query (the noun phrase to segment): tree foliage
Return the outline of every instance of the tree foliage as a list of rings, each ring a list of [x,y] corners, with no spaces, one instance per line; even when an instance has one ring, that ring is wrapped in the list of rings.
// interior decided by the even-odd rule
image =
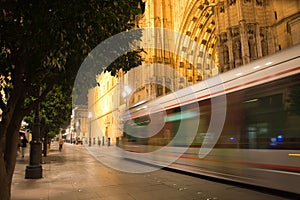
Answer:
[[[16,159],[16,155],[18,132],[22,119],[40,102],[46,99],[45,108],[47,124],[60,124],[53,118],[63,119],[62,114],[68,115],[69,108],[59,113],[49,114],[50,110],[62,109],[62,104],[55,102],[51,102],[51,98],[58,99],[60,85],[72,85],[82,61],[95,46],[105,39],[118,33],[133,28],[133,19],[142,11],[138,8],[139,0],[89,0],[85,1],[65,0],[56,0],[52,1],[44,0],[12,1],[0,0],[0,31],[0,108],[2,112],[2,118],[0,124],[0,193],[2,199],[10,199],[10,187]],[[69,93],[73,87],[68,87]]]
[[[51,91],[47,95],[45,99],[41,104],[40,111],[40,116],[41,134],[43,138],[49,133],[54,133],[58,134],[61,128],[65,126],[69,121],[71,111],[72,107],[71,100],[72,96],[71,95],[71,90],[65,86],[61,85],[55,85]],[[24,121],[28,123],[28,128],[33,131],[34,119],[34,113],[32,110],[31,113],[24,118]]]

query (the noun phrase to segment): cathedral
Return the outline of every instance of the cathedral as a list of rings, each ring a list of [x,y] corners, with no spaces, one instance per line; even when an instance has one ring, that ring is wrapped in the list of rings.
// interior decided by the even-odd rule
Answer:
[[[120,73],[118,78],[112,77],[107,72],[97,75],[98,86],[89,90],[88,101],[88,110],[92,116],[89,120],[91,130],[89,131],[94,142],[104,144],[108,141],[113,144],[117,142],[122,136],[122,125],[121,116],[127,109],[175,91],[224,72],[234,69],[263,57],[300,43],[300,1],[296,0],[283,1],[278,0],[156,0],[141,0],[139,5],[143,12],[135,18],[136,27],[147,30],[143,36],[142,43],[145,51],[142,55],[144,62],[142,67],[137,67],[124,74]],[[82,140],[87,134],[77,133]],[[74,123],[79,120],[74,118]]]
[[[176,90],[182,88],[215,75],[235,68],[276,52],[293,45],[300,43],[300,2],[296,0],[285,1],[273,0],[179,0],[175,2],[171,0],[145,0],[140,2],[144,13],[137,18],[138,27],[153,27],[171,30],[180,34],[182,39],[187,37],[198,45],[198,49],[188,44],[179,45],[180,49],[176,49],[175,54],[166,50],[173,43],[184,43],[183,39],[176,41],[163,37],[161,33],[154,35],[152,40],[159,49],[148,49],[145,58],[145,62],[152,63],[163,63],[171,66],[183,76],[185,77],[185,81],[171,89]],[[191,56],[194,58],[192,64],[186,57]],[[186,56],[182,56],[177,52],[184,51]],[[163,85],[168,85],[166,81]]]

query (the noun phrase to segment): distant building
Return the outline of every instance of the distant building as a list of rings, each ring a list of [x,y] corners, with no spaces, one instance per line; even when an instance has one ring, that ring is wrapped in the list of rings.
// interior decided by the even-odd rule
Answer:
[[[71,126],[68,130],[69,132],[68,136],[68,140],[71,142],[81,141],[86,142],[88,137],[88,109],[87,105],[77,105],[77,106],[73,108],[72,112],[71,121]]]

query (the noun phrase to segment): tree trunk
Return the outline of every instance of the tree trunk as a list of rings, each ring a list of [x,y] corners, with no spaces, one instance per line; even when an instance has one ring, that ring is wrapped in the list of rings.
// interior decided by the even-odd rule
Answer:
[[[19,133],[20,123],[21,125],[22,118],[18,117],[19,118],[12,118],[15,120],[12,120],[8,127],[7,132],[5,139],[5,144],[6,142],[5,148],[4,150],[0,149],[5,153],[1,155],[0,164],[0,168],[1,166],[0,173],[1,180],[0,195],[1,199],[5,200],[9,200],[10,199],[11,191],[11,184],[16,162],[17,149]]]
[[[8,177],[6,171],[4,160],[4,158],[5,157],[1,156],[0,161],[0,179],[1,183],[0,192],[1,199],[5,200],[9,200],[10,198],[10,187],[12,187],[8,184],[9,180],[8,182]],[[2,145],[1,147],[0,146],[2,152]]]
[[[1,154],[0,159],[0,182],[1,180],[0,195],[1,199],[6,200],[10,200],[11,190],[11,184],[16,162],[17,148],[19,135],[19,131],[22,120],[24,115],[21,111],[22,111],[21,107],[24,101],[24,97],[15,92],[16,96],[11,96],[7,106],[8,108],[7,112],[3,112],[3,117],[1,122],[0,137],[0,145],[1,143],[0,150]]]

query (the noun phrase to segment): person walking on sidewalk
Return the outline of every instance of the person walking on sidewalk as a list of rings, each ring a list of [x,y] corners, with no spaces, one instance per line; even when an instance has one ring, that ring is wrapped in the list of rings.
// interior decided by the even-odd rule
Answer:
[[[21,137],[21,150],[22,158],[24,158],[25,151],[27,146],[28,141],[25,135]]]
[[[61,139],[59,141],[59,151],[61,151],[63,147],[64,141],[65,140]]]

